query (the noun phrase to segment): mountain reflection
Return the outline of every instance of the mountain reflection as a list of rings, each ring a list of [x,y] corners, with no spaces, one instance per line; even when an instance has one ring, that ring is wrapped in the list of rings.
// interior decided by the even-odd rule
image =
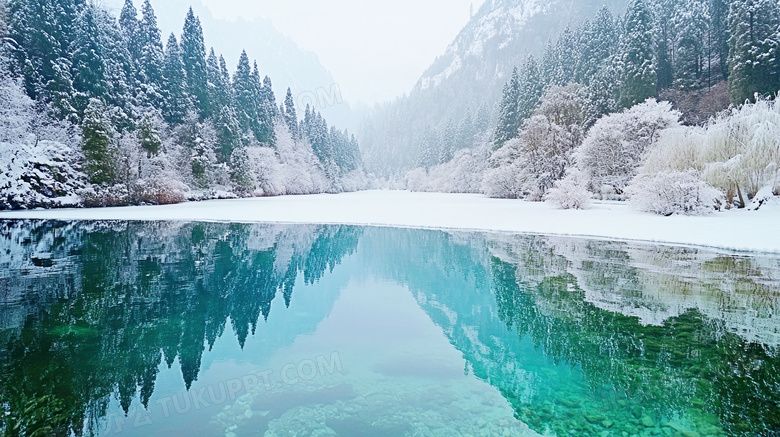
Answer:
[[[514,408],[516,417],[538,432],[562,435],[683,434],[696,430],[703,435],[776,435],[780,430],[780,258],[769,256],[735,256],[707,250],[535,236],[517,236],[332,226],[152,223],[0,222],[0,434],[9,436],[95,434],[113,398],[127,411],[136,398],[146,408],[154,391],[160,365],[179,362],[185,387],[189,390],[201,370],[203,356],[226,331],[242,347],[268,317],[275,298],[289,307],[297,284],[314,284],[349,255],[356,257],[359,275],[405,285],[426,313],[467,361],[467,372],[496,387]],[[306,327],[289,312],[279,317],[290,318],[288,329],[262,333],[276,337],[275,347],[287,346],[326,317],[326,310],[309,316]]]

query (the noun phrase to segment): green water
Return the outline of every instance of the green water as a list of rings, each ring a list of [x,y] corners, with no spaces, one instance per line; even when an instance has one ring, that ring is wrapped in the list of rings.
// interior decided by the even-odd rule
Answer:
[[[0,436],[116,435],[121,436],[516,436],[533,435],[588,436],[780,436],[780,257],[724,253],[710,250],[548,237],[331,226],[98,222],[0,221]]]

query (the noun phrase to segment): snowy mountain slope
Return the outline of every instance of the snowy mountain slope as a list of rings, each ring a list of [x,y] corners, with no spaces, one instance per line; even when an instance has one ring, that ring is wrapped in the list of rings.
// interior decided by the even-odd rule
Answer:
[[[409,167],[405,160],[413,157],[413,143],[418,142],[426,126],[441,128],[451,118],[457,123],[469,109],[474,114],[483,103],[491,110],[500,99],[501,90],[515,66],[519,66],[529,54],[540,58],[548,41],[553,40],[568,26],[575,28],[588,19],[592,19],[605,3],[615,15],[622,15],[628,3],[626,0],[487,0],[447,49],[426,71],[410,94],[378,109],[368,116],[361,129],[361,142],[373,171],[388,166],[399,168]],[[393,157],[392,162],[387,162],[388,155]]]
[[[484,4],[477,15],[468,23],[442,56],[437,59],[423,75],[416,86],[415,91],[423,90],[430,87],[445,86],[450,78],[456,79],[458,75],[467,76],[480,82],[505,79],[513,67],[521,62],[523,57],[529,54],[540,55],[548,40],[553,39],[567,26],[575,27],[595,14],[599,8],[605,4],[614,12],[623,11],[628,3],[626,0],[587,1],[565,0],[495,0]]]

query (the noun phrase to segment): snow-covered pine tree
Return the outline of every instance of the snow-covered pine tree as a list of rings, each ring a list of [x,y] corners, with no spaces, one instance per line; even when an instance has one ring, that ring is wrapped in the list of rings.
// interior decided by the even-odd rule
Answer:
[[[553,51],[550,54],[550,58],[553,63],[549,68],[547,84],[553,85],[564,86],[574,79],[575,73],[577,69],[577,59],[580,52],[579,41],[579,35],[572,31],[568,26],[559,37],[555,45],[547,47]]]
[[[161,33],[157,23],[157,19],[153,8],[149,0],[145,0],[142,9],[142,18],[139,24],[139,36],[141,44],[140,62],[139,69],[143,74],[142,83],[146,85],[145,93],[153,104],[159,103],[159,90],[163,82],[163,75],[164,51]]]
[[[122,32],[114,17],[104,10],[96,7],[96,19],[99,31],[99,39],[98,43],[101,47],[105,66],[104,81],[106,89],[105,93],[107,105],[118,109],[114,115],[116,128],[122,131],[129,129],[135,125],[137,115],[133,107],[136,84],[135,76],[136,72],[135,64],[124,40]]]
[[[478,135],[480,135],[485,133],[489,129],[491,120],[491,116],[490,111],[487,104],[484,101],[480,106],[476,114],[474,122],[474,126]]]
[[[654,30],[652,13],[645,0],[632,0],[628,7],[625,19],[621,50],[622,55],[621,64],[621,83],[619,103],[620,108],[629,108],[657,94],[657,67],[654,46]]]
[[[288,88],[285,98],[284,105],[284,111],[283,116],[286,124],[293,138],[297,140],[300,136],[298,125],[298,118],[295,106],[295,102],[290,88]]]
[[[458,127],[456,146],[456,150],[457,150],[473,147],[476,133],[472,114],[470,108],[467,108],[465,113]]]
[[[160,133],[151,116],[147,115],[142,118],[137,127],[137,136],[141,147],[147,154],[147,158],[149,159],[156,155],[160,152],[162,145],[162,141]]]
[[[240,124],[239,117],[232,105],[223,105],[215,117],[214,123],[216,132],[216,152],[218,161],[222,163],[228,163],[233,152],[236,148],[241,147],[243,129]]]
[[[609,8],[605,5],[598,12],[593,21],[584,25],[580,37],[580,49],[579,60],[575,77],[576,81],[587,86],[591,81],[610,59],[615,54],[617,43],[617,32],[614,18]]]
[[[261,105],[260,109],[261,119],[261,123],[264,127],[264,131],[266,135],[266,141],[269,145],[274,146],[276,141],[275,136],[274,121],[279,115],[279,109],[277,105],[272,83],[271,78],[265,75],[260,92],[260,97]]]
[[[124,4],[119,17],[119,23],[122,33],[122,39],[133,61],[136,65],[140,62],[142,50],[142,42],[140,32],[140,24],[138,18],[138,12],[132,0],[125,0]]]
[[[299,131],[303,137],[311,139],[311,130],[313,121],[311,108],[309,104],[307,103],[304,113],[303,121],[301,119]]]
[[[258,121],[257,106],[257,97],[256,88],[252,76],[252,69],[246,52],[242,51],[236,71],[233,77],[233,94],[235,101],[235,109],[238,121],[241,129],[252,132],[256,139],[260,142],[260,130]]]
[[[728,79],[729,73],[729,67],[728,63],[730,30],[728,19],[731,0],[709,0],[710,32],[708,39],[709,54],[708,67],[711,70],[709,76],[716,80],[719,78],[723,80]],[[716,61],[711,60],[714,56]],[[713,74],[717,72],[720,74]]]
[[[223,96],[225,91],[222,87],[222,78],[219,64],[219,60],[213,47],[212,46],[206,59],[206,70],[207,84],[209,96],[209,101],[212,107],[217,107],[218,108],[225,104],[225,100]],[[211,107],[208,117],[212,116],[214,114],[215,110]]]
[[[11,42],[6,39],[9,37],[8,25],[7,10],[6,0],[2,0],[0,3],[0,47],[4,47]],[[0,67],[4,67],[1,64]]]
[[[451,116],[447,121],[441,139],[442,146],[440,150],[439,163],[445,163],[451,160],[456,150],[458,130],[454,120]]]
[[[585,90],[586,100],[584,109],[586,120],[585,125],[589,127],[603,116],[617,111],[620,75],[614,65],[618,62],[606,61],[600,69],[595,72]]]
[[[71,46],[71,57],[73,76],[73,85],[77,93],[74,105],[82,115],[91,98],[106,99],[107,90],[105,79],[106,67],[104,54],[100,39],[101,32],[96,21],[96,7],[87,4],[81,11],[75,23],[74,34],[75,38]]]
[[[71,32],[74,28],[77,11],[73,0],[64,0],[60,2],[25,0],[9,0],[8,5],[9,23],[9,36],[15,43],[18,49],[13,51],[16,61],[11,65],[16,67],[15,74],[21,74],[24,79],[26,93],[33,99],[51,103],[52,114],[61,119],[76,120],[76,110],[73,106],[74,89],[69,52],[69,43],[73,40]]]
[[[429,124],[425,126],[420,141],[418,164],[421,168],[429,169],[437,164],[438,156],[437,146],[438,138]]]
[[[211,113],[211,106],[208,83],[208,74],[206,62],[206,51],[202,27],[199,18],[195,16],[191,7],[190,7],[185,20],[180,44],[182,61],[187,80],[188,92],[194,101],[202,119]]]
[[[780,68],[778,68],[778,51],[780,43],[780,37],[778,33],[779,7],[775,0],[745,0],[731,2],[729,20],[731,27],[731,33],[729,59],[730,77],[729,88],[733,104],[741,104],[747,101],[755,101],[755,95],[772,95],[780,91]]]
[[[251,167],[249,154],[246,146],[241,146],[233,150],[230,160],[231,178],[240,190],[248,191],[254,189],[256,181]]]
[[[700,88],[708,84],[705,45],[710,22],[709,9],[703,0],[689,0],[680,3],[677,7],[673,23],[675,27],[676,43],[676,57],[674,67],[674,84],[676,88],[687,90]]]
[[[163,117],[167,123],[176,124],[181,123],[184,119],[187,113],[191,108],[191,102],[187,93],[187,88],[186,75],[181,57],[179,46],[175,35],[171,32],[166,47],[163,68],[163,79],[160,90],[163,97],[161,108]]]
[[[518,106],[520,102],[521,87],[518,69],[515,67],[512,73],[511,80],[504,85],[503,96],[499,108],[499,112],[498,120],[494,136],[495,144],[499,147],[505,142],[517,136],[521,122]]]
[[[82,149],[85,161],[84,170],[92,184],[100,185],[104,184],[111,185],[116,181],[116,148],[114,138],[116,133],[107,114],[107,108],[101,100],[93,98],[88,103],[82,123]]]
[[[675,76],[675,69],[674,65],[677,54],[677,38],[676,33],[678,29],[675,23],[676,15],[678,11],[678,3],[685,3],[674,0],[652,0],[648,5],[655,19],[653,26],[654,30],[655,60],[657,76],[657,83],[658,89],[664,89],[668,88],[673,84]]]
[[[531,117],[537,107],[546,87],[547,83],[544,78],[537,62],[533,56],[529,56],[522,67],[520,78],[518,112],[519,121],[518,130],[523,120]]]

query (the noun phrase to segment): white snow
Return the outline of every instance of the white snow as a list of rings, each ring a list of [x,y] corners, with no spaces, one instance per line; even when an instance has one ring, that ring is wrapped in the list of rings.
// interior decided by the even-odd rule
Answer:
[[[366,191],[353,193],[194,202],[174,205],[95,209],[33,210],[0,213],[0,219],[125,220],[231,221],[240,222],[344,224],[435,229],[453,229],[560,235],[712,247],[737,251],[780,253],[780,202],[777,198],[757,211],[732,210],[701,217],[678,216],[666,217],[634,211],[625,203],[596,201],[590,210],[559,210],[549,204],[489,198],[473,194],[412,193],[404,191]]]

